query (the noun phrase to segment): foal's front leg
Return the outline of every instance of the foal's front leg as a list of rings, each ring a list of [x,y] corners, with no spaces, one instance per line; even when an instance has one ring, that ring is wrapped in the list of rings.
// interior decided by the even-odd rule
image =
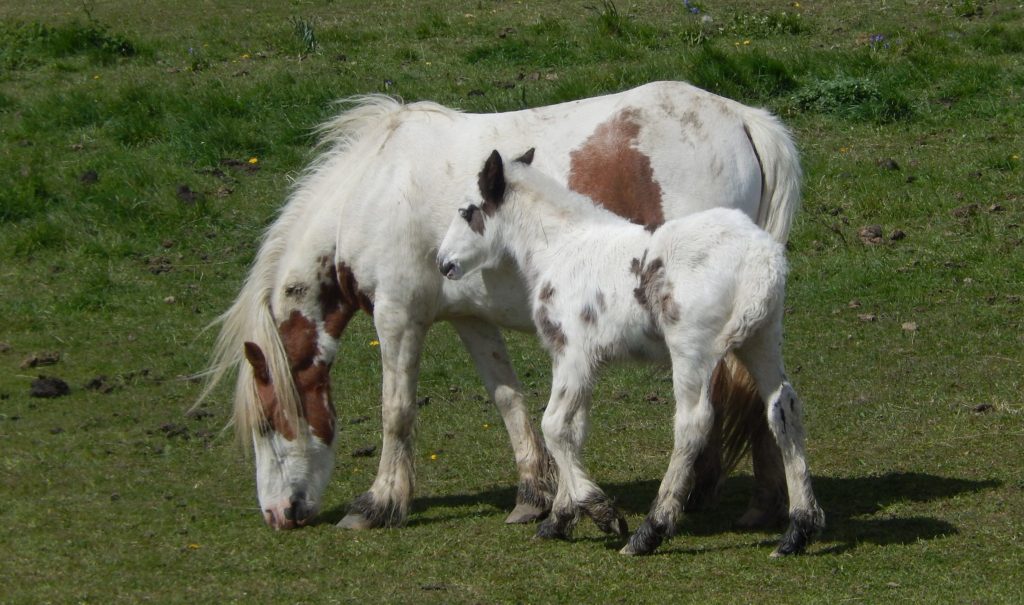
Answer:
[[[567,539],[582,512],[590,516],[602,531],[625,537],[628,532],[626,520],[610,499],[588,476],[580,460],[581,449],[587,432],[592,380],[589,364],[584,360],[575,363],[570,356],[555,361],[551,394],[542,422],[542,429],[547,447],[558,468],[558,486],[550,516],[539,526],[536,537]]]

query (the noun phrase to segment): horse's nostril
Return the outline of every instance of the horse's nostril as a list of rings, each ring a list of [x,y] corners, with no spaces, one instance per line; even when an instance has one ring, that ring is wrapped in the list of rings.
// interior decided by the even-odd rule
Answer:
[[[438,261],[438,266],[441,274],[447,276],[449,272],[453,267],[455,263],[442,261]]]
[[[306,503],[306,498],[304,493],[300,492],[291,497],[289,508],[284,511],[285,518],[292,522],[303,523],[308,520],[310,513],[310,509]]]

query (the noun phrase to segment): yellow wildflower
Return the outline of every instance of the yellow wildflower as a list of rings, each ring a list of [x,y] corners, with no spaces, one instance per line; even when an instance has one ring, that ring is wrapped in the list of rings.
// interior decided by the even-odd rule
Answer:
[[[379,340],[371,340],[369,343],[370,346],[373,347],[379,346],[380,344]]]
[[[257,157],[250,157],[247,163],[255,165],[256,164],[260,161],[259,160]]]

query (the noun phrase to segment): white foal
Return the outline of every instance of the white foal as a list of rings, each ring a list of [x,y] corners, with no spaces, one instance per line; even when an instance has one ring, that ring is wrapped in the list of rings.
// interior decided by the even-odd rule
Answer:
[[[579,461],[596,372],[601,363],[619,358],[671,359],[676,405],[673,453],[650,514],[621,551],[625,554],[649,554],[675,529],[694,478],[693,464],[711,430],[713,419],[710,392],[713,369],[726,354],[732,351],[749,370],[765,403],[768,423],[783,456],[789,500],[789,526],[773,556],[800,552],[825,521],[813,494],[804,449],[801,404],[784,371],[781,354],[783,304],[787,266],[783,247],[739,210],[711,209],[667,222],[651,230],[605,210],[530,166],[532,151],[505,167],[497,150],[488,158],[477,180],[483,201],[463,206],[449,228],[438,253],[439,271],[452,280],[500,261],[506,254],[516,261],[530,290],[533,321],[553,360],[553,385],[542,423],[545,442],[558,467],[558,488],[550,516],[539,526],[538,537],[566,538],[582,510],[604,531],[627,536],[626,520],[588,475]]]

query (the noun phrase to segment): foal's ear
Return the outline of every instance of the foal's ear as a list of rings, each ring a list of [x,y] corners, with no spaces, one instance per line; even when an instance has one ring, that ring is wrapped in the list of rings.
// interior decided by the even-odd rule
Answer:
[[[483,168],[478,177],[478,185],[485,203],[489,203],[496,207],[500,205],[504,196],[506,185],[504,174],[502,159],[497,150],[494,150],[486,161]]]
[[[264,385],[269,385],[271,381],[267,362],[264,353],[258,345],[252,342],[244,342],[245,357],[253,368],[254,376],[257,382]]]
[[[530,165],[531,165],[534,158],[535,148],[531,148],[514,161]]]

